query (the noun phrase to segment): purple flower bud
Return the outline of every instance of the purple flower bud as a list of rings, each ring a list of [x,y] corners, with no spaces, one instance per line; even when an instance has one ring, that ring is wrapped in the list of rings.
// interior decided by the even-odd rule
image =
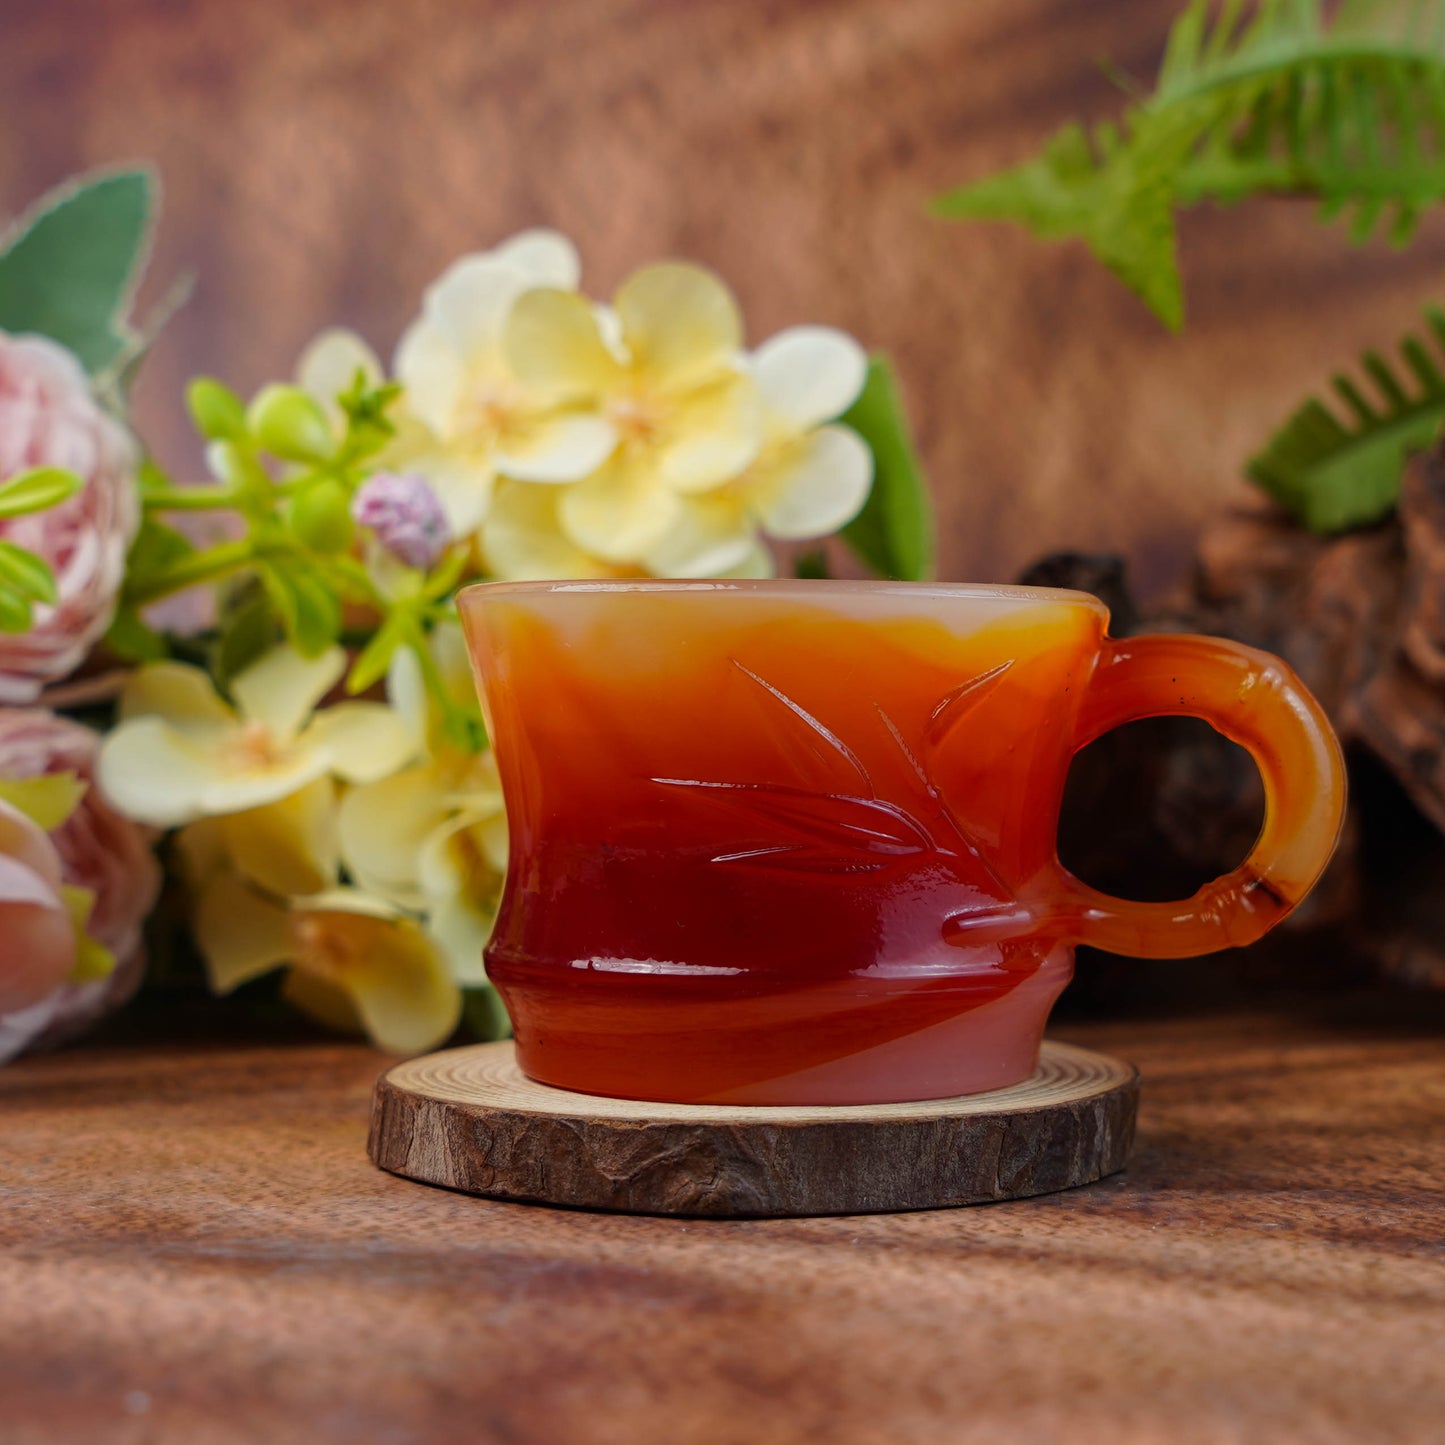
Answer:
[[[378,472],[365,482],[352,499],[351,514],[356,523],[372,530],[383,547],[407,566],[427,571],[437,562],[450,540],[450,530],[442,506],[428,482],[416,473]]]

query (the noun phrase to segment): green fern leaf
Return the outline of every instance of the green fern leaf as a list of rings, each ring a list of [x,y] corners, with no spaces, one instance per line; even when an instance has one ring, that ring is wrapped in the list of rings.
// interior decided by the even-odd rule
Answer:
[[[1298,408],[1247,467],[1248,476],[1313,532],[1332,533],[1378,521],[1396,506],[1402,470],[1410,453],[1426,445],[1445,422],[1445,313],[1432,307],[1425,312],[1431,345],[1415,336],[1406,337],[1400,345],[1403,372],[1376,353],[1367,353],[1361,363],[1378,396],[1371,398],[1351,377],[1335,376],[1332,384],[1345,414],[1314,397]]]
[[[1351,240],[1361,242],[1385,228],[1396,245],[1409,239],[1426,209],[1445,198],[1445,20],[1439,0],[1418,0],[1406,13],[1376,0],[1345,5],[1327,29],[1317,0],[1264,0],[1246,20],[1241,0],[1227,0],[1212,24],[1207,0],[1193,0],[1172,27],[1153,96],[1127,112],[1119,129],[1100,125],[1090,137],[1076,125],[1059,132],[1036,160],[939,197],[933,209],[944,216],[1020,221],[1042,238],[1078,237],[1174,329],[1182,320],[1182,297],[1174,240],[1174,211],[1207,200],[1228,204],[1259,194],[1313,196],[1326,216],[1348,215]]]

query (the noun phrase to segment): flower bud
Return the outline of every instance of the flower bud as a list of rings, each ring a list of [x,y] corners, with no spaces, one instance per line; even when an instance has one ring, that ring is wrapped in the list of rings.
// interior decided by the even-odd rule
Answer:
[[[437,496],[425,479],[418,474],[377,472],[361,487],[352,500],[351,514],[358,523],[372,530],[383,547],[407,566],[424,571],[435,565],[450,541],[450,528]]]
[[[299,387],[282,384],[271,384],[264,387],[253,400],[247,413],[248,426],[266,451],[286,460],[308,462],[324,461],[334,454],[337,443],[325,414],[318,402]]]
[[[346,489],[335,479],[323,478],[296,495],[290,506],[290,521],[293,530],[305,546],[322,553],[337,553],[345,551],[351,544],[354,530]]]
[[[222,383],[207,377],[196,377],[187,387],[187,405],[194,424],[199,432],[209,440],[239,440],[245,437],[247,429],[245,409],[239,397]]]

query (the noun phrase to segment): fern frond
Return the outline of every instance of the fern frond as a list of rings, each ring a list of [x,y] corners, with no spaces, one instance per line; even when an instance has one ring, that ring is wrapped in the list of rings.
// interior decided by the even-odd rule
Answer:
[[[1315,196],[1327,216],[1349,212],[1351,240],[1364,241],[1386,225],[1396,244],[1409,239],[1425,209],[1445,198],[1445,9],[1442,0],[1418,0],[1404,12],[1375,0],[1354,0],[1326,28],[1318,0],[1265,0],[1246,18],[1241,0],[1227,0],[1212,24],[1207,0],[1193,0],[1172,27],[1153,95],[1126,113],[1120,129],[1102,125],[1089,138],[1077,125],[1060,132],[1036,160],[939,197],[934,210],[945,216],[1003,218],[1021,222],[1043,237],[1077,236],[1176,330],[1183,314],[1174,240],[1174,211],[1206,199],[1227,203],[1267,193]]]
[[[1351,378],[1340,374],[1331,381],[1339,402],[1333,407],[1314,397],[1293,413],[1246,469],[1249,477],[1314,532],[1331,533],[1378,521],[1396,505],[1404,463],[1411,452],[1426,445],[1445,422],[1445,313],[1430,307],[1425,312],[1428,340],[1408,335],[1400,344],[1402,367],[1371,351],[1362,358],[1362,367],[1377,394],[1373,399]]]

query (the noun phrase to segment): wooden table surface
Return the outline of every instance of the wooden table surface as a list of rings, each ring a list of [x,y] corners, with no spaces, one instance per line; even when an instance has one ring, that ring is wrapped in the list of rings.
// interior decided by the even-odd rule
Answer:
[[[1104,1183],[1052,1198],[930,1214],[717,1223],[612,1216],[479,1201],[378,1173],[363,1153],[370,1086],[383,1061],[358,1045],[96,1045],[0,1070],[0,1439],[8,1445],[58,1441],[635,1442],[851,1442],[1439,1441],[1445,1428],[1445,1048],[1439,999],[1064,1029],[1061,1036],[1133,1058],[1145,1075],[1139,1139],[1130,1170]]]

